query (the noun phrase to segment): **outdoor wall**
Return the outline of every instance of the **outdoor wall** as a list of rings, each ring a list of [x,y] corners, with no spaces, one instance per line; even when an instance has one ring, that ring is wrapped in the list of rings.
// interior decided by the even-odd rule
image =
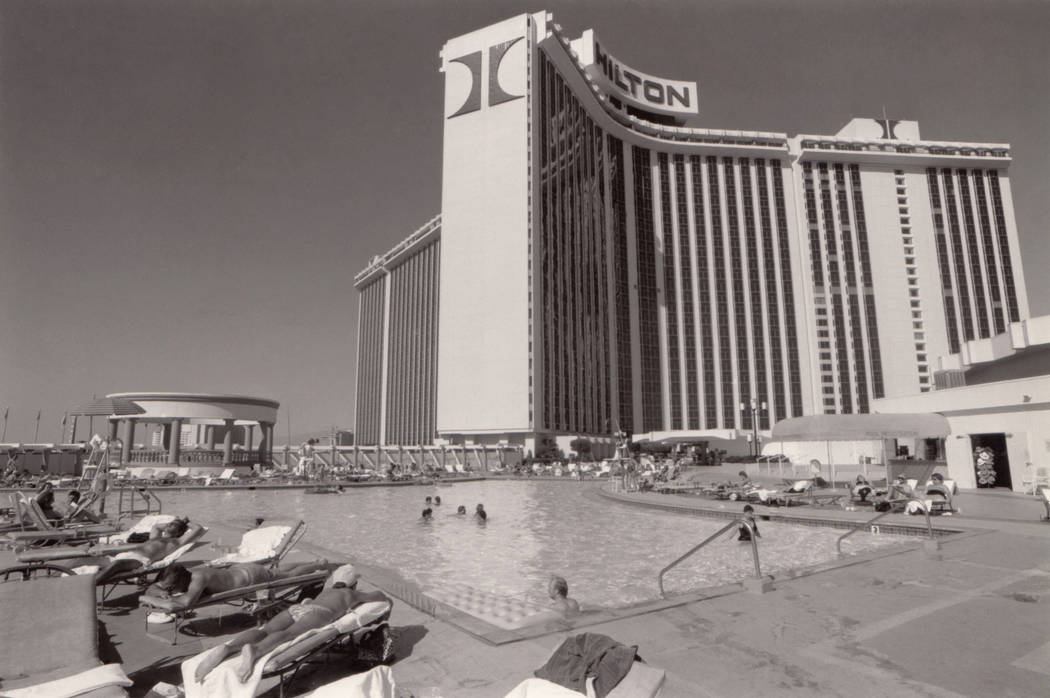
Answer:
[[[952,433],[945,440],[948,475],[963,488],[977,487],[973,458],[974,447],[970,435],[1004,433],[1013,491],[1021,491],[1027,462],[1037,466],[1050,465],[1050,376],[1029,378],[940,390],[924,394],[876,401],[875,410],[885,413],[937,412],[948,418]]]
[[[528,249],[529,235],[529,188],[528,67],[534,44],[529,15],[522,15],[447,41],[441,55],[445,82],[441,265],[438,358],[437,431],[441,434],[523,431],[530,429]]]

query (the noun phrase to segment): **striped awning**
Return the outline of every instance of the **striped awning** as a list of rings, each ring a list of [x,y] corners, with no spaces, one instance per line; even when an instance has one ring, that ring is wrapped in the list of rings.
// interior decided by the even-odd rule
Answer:
[[[133,402],[126,399],[105,397],[96,399],[84,404],[69,412],[70,416],[122,416],[142,414],[146,411]]]
[[[947,419],[940,414],[930,413],[914,413],[910,414],[859,414],[815,415],[786,419],[776,423],[772,431],[772,441],[877,440],[897,438],[942,438],[952,433]]]

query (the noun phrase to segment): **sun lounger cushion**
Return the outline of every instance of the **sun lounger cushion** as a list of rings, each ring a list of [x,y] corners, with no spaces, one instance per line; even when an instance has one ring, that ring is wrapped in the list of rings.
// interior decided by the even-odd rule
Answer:
[[[547,680],[533,677],[525,680],[520,683],[503,698],[579,698],[587,695]]]
[[[375,622],[390,610],[391,603],[383,601],[373,601],[359,605],[339,619],[315,632],[305,633],[301,636],[270,657],[265,666],[265,672],[273,671],[312,652],[337,637]]]
[[[97,630],[94,577],[66,576],[0,585],[0,612],[5,637],[20,640],[4,643],[5,650],[0,655],[0,694],[56,698],[83,694],[95,689],[106,695],[124,695],[118,686],[130,686],[131,682],[117,664],[102,667],[97,655]]]
[[[150,533],[154,525],[171,523],[176,517],[174,515],[166,514],[151,514],[144,517],[131,527],[119,533],[106,537],[100,541],[109,544],[118,544],[126,542],[131,534],[136,533]]]
[[[254,529],[244,533],[238,550],[213,560],[208,564],[217,565],[228,565],[238,563],[255,562],[269,559],[276,555],[280,547],[292,530],[293,526],[283,525],[273,525]]]

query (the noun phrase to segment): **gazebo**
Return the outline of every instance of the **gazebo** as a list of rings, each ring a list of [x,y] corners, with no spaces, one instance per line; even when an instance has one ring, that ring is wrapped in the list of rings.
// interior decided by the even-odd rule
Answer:
[[[77,416],[104,416],[109,422],[109,437],[112,442],[122,432],[119,459],[121,465],[214,466],[248,465],[255,462],[268,463],[272,460],[273,434],[279,402],[263,398],[235,395],[159,392],[113,393],[72,410],[74,439]],[[134,449],[135,429],[146,424],[162,425],[164,430],[161,448],[149,447]],[[183,450],[180,437],[186,424],[203,426],[203,443],[198,441],[196,448]],[[243,433],[235,450],[234,438],[237,427],[241,427]],[[254,447],[254,431],[257,426],[260,433],[258,448]],[[216,447],[221,436],[222,449]]]

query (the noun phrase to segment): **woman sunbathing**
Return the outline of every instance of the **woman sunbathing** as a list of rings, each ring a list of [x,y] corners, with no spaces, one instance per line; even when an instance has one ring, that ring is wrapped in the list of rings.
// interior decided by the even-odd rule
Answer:
[[[273,569],[254,563],[242,563],[220,568],[204,566],[195,568],[192,572],[181,564],[176,563],[168,567],[147,593],[170,600],[170,610],[181,610],[192,606],[203,596],[237,589],[257,584],[285,579],[325,569],[329,566],[326,559],[283,569]]]
[[[280,613],[261,627],[247,630],[220,646],[222,650],[206,656],[197,667],[195,677],[198,682],[203,682],[206,676],[228,657],[240,651],[241,658],[236,670],[237,677],[244,684],[251,676],[256,660],[272,651],[284,642],[294,639],[308,630],[325,626],[340,618],[353,608],[365,602],[374,601],[390,602],[389,598],[380,592],[359,592],[356,587],[360,576],[349,563],[336,569],[326,582],[324,590],[314,600],[307,600]]]

